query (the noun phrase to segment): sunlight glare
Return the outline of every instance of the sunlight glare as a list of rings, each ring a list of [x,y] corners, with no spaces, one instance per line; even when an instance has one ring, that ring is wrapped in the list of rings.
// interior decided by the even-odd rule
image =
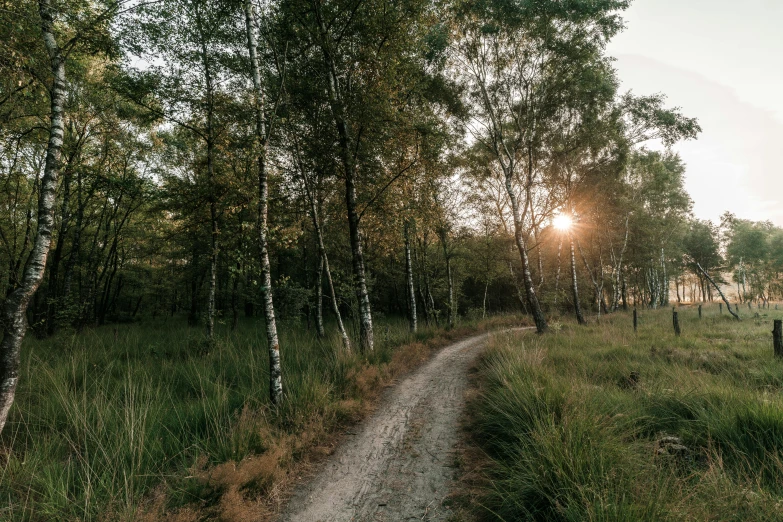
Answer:
[[[570,229],[573,222],[571,217],[565,214],[560,214],[555,216],[553,220],[553,224],[556,229],[562,231],[566,231]]]

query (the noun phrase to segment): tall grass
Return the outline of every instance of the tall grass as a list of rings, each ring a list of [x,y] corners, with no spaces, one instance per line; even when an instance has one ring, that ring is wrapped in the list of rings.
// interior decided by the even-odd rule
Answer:
[[[567,321],[558,331],[541,337],[528,334],[507,334],[496,337],[481,361],[481,395],[470,404],[476,438],[490,459],[476,508],[482,519],[512,521],[783,520],[783,361],[773,359],[771,333],[772,318],[781,318],[781,312],[761,310],[758,318],[746,317],[740,324],[720,315],[717,306],[705,307],[705,318],[699,321],[696,309],[681,308],[682,337],[673,336],[670,310],[641,312],[639,334],[634,334],[629,313],[614,314],[584,328]],[[673,446],[667,437],[677,437],[684,448]]]
[[[408,333],[406,321],[388,319],[376,326],[379,332],[375,353],[367,357],[342,351],[338,337],[321,341],[298,324],[283,325],[281,338],[285,400],[277,409],[268,407],[268,362],[263,328],[256,322],[244,322],[235,332],[222,325],[217,331],[217,342],[207,350],[202,331],[173,320],[64,333],[44,341],[28,338],[24,344],[22,379],[10,420],[0,440],[0,520],[28,521],[69,520],[121,520],[152,519],[193,505],[200,509],[218,504],[229,489],[246,497],[262,496],[279,481],[281,469],[300,457],[318,438],[359,413],[362,401],[381,385],[400,346],[434,339],[444,333],[425,328],[415,336]],[[268,457],[265,461],[251,459],[260,455]]]

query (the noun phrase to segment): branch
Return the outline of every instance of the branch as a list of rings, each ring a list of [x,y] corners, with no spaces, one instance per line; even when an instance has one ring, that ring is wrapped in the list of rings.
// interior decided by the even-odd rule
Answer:
[[[416,165],[418,161],[418,157],[396,174],[389,182],[384,185],[381,190],[376,193],[364,207],[359,214],[358,220],[360,221],[364,214],[373,203],[398,179],[406,172]],[[417,153],[418,151],[418,145],[417,147]]]
[[[741,320],[738,314],[733,311],[730,304],[728,300],[723,293],[720,288],[708,273],[701,266],[693,257],[686,255],[685,257],[690,259],[695,265],[698,269],[714,287],[726,305],[729,312],[737,321]]]

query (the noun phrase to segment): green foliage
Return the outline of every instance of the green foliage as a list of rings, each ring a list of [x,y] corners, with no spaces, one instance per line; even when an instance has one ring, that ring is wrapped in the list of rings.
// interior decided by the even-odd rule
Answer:
[[[720,247],[718,229],[710,222],[694,220],[689,223],[689,227],[683,239],[683,251],[691,259],[697,263],[705,270],[709,271],[713,268],[719,267],[723,261],[720,251]],[[692,263],[688,263],[694,273],[701,277],[697,267]]]
[[[734,281],[742,285],[741,297],[748,300],[757,299],[769,299],[772,294],[779,296],[783,290],[783,282],[781,276],[783,265],[783,230],[769,222],[755,222],[739,219],[727,212],[722,218],[721,226],[727,261],[734,270]]]

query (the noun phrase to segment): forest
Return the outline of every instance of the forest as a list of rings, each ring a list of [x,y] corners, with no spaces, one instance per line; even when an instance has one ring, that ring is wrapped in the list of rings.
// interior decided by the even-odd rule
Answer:
[[[98,334],[109,347],[129,328],[187,332],[193,358],[223,350],[229,332],[252,328],[259,333],[241,338],[256,358],[252,386],[266,389],[259,408],[284,407],[290,389],[285,361],[301,358],[301,336],[339,341],[328,345],[369,361],[398,330],[448,330],[506,314],[522,314],[541,335],[569,317],[581,325],[622,310],[667,308],[680,303],[726,303],[729,313],[750,302],[762,308],[783,297],[783,229],[768,222],[746,221],[727,211],[718,223],[696,219],[685,186],[686,166],[672,146],[700,135],[698,120],[667,104],[665,94],[624,92],[605,45],[622,30],[627,0],[525,1],[481,0],[0,0],[0,285],[3,289],[0,355],[0,428],[6,448],[17,444],[22,423],[13,406],[17,389],[42,369],[23,356],[24,346],[60,342],[81,343]]]

